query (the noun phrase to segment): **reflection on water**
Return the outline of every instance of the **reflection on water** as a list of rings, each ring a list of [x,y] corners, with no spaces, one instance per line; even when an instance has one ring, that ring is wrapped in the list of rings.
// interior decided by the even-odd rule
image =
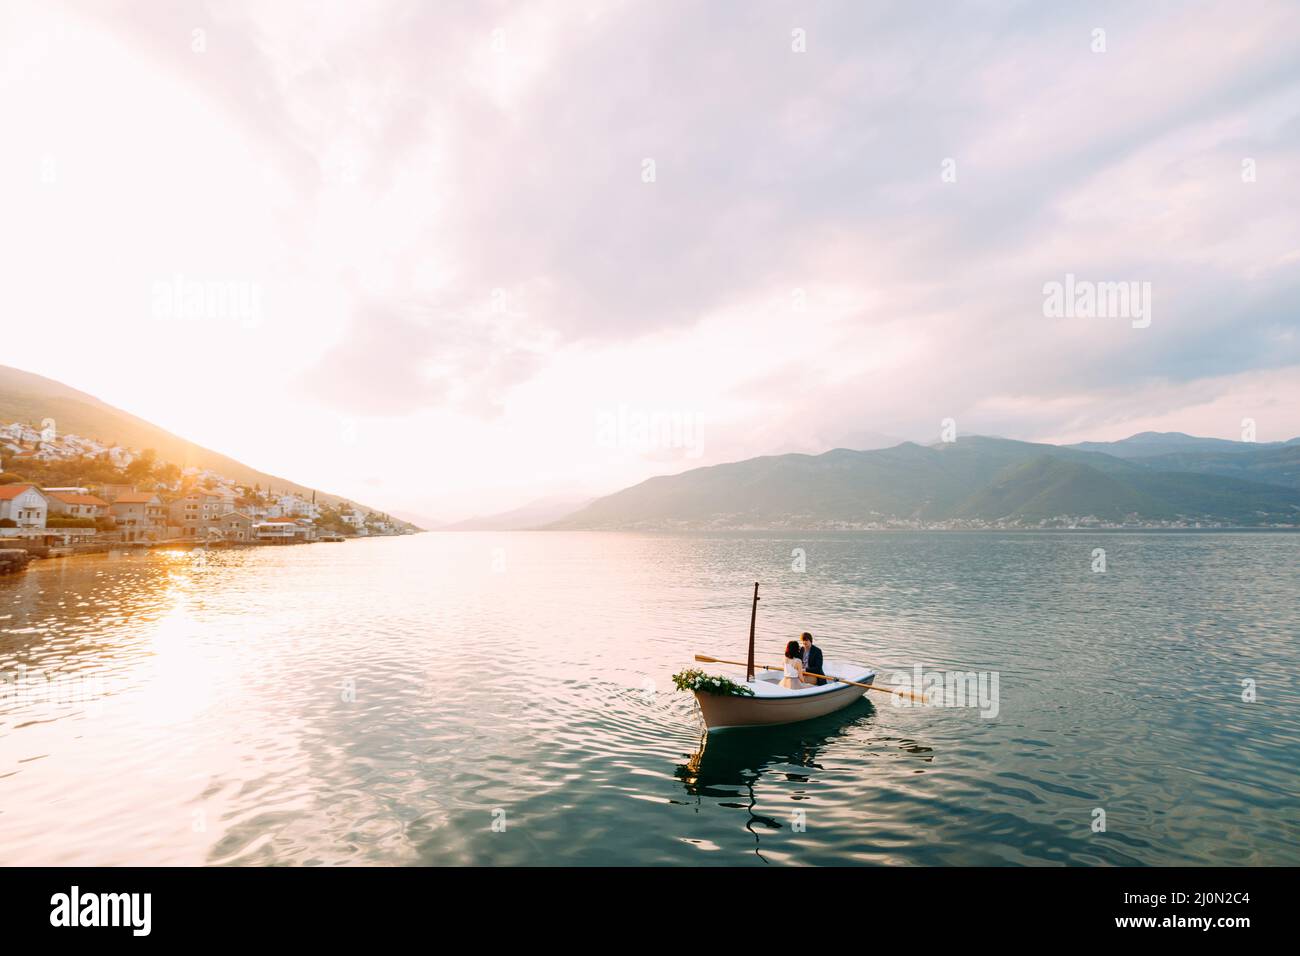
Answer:
[[[800,827],[803,823],[796,818],[784,823],[773,817],[754,812],[762,779],[769,775],[780,775],[786,783],[808,783],[815,772],[823,769],[818,763],[819,752],[835,738],[843,737],[849,724],[869,720],[876,710],[869,700],[861,699],[842,711],[800,724],[702,734],[698,747],[686,763],[677,767],[676,776],[681,779],[687,794],[697,799],[706,798],[717,801],[718,807],[743,810],[748,814],[746,829],[755,837],[755,855],[767,862],[761,852],[761,831]]]
[[[445,534],[301,547],[45,560],[0,581],[0,848],[9,864],[940,864],[1300,864],[1298,653],[1300,534],[952,534]],[[968,709],[901,708],[882,697],[805,725],[721,734],[703,741],[693,698],[673,690],[670,677],[697,653],[743,658],[753,580],[765,582],[758,622],[760,662],[775,661],[788,637],[812,629],[830,657],[873,665],[883,680],[914,665],[1000,672],[1001,709],[993,720]],[[1108,573],[1091,573],[1091,550],[1107,548]],[[807,572],[789,572],[791,547],[806,550]],[[1108,832],[1091,831],[1097,807],[1106,809]],[[1243,679],[1259,689],[1256,703],[1242,701]]]

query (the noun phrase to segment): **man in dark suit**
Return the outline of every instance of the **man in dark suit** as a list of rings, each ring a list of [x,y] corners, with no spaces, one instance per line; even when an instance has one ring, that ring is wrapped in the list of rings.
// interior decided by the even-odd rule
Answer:
[[[823,656],[821,650],[813,644],[812,635],[808,632],[801,633],[802,654],[804,669],[813,673],[824,674],[823,665]],[[823,678],[813,678],[813,682],[818,685],[823,685],[828,682]]]

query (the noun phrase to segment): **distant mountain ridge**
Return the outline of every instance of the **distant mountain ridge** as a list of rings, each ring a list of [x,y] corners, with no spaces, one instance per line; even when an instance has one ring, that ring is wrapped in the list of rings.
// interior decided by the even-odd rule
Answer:
[[[1108,443],[1082,443],[1066,447],[1103,453],[1139,464],[1153,470],[1210,474],[1300,489],[1300,437],[1284,442],[1257,443],[1195,437],[1179,433],[1159,433],[1145,432],[1120,441]]]
[[[473,517],[459,521],[434,526],[427,526],[430,530],[445,531],[508,531],[536,529],[574,513],[589,503],[591,499],[557,496],[538,499],[517,508],[494,514]]]
[[[160,458],[184,468],[190,466],[209,469],[250,487],[260,484],[264,489],[283,490],[310,497],[315,489],[252,468],[234,459],[190,442],[137,417],[54,380],[0,364],[0,422],[14,421],[37,424],[47,418],[53,419],[60,433],[75,434],[141,450],[153,448]],[[317,501],[332,505],[355,505],[367,511],[379,510],[340,496],[317,491]]]
[[[1212,439],[1104,443],[1064,446],[973,436],[928,447],[910,443],[873,451],[836,449],[817,456],[794,454],[762,457],[654,478],[605,497],[547,527],[553,529],[866,528],[877,527],[1006,527],[1120,525],[1300,526],[1300,442],[1276,443],[1225,450]],[[1164,447],[1154,454],[1126,457],[1105,451],[1110,445]]]
[[[1261,443],[1192,436],[1179,432],[1156,432],[1146,431],[1114,442],[1084,442],[1063,446],[1079,450],[1103,452],[1116,457],[1131,459],[1173,454],[1253,453],[1263,449],[1277,449],[1300,444],[1300,437],[1286,442],[1273,442]]]

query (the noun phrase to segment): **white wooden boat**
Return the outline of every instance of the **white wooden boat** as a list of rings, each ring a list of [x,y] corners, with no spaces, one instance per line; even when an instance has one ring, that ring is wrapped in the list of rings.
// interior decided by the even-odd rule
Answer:
[[[753,695],[721,694],[699,689],[693,691],[709,731],[788,724],[816,718],[835,712],[859,700],[873,682],[876,675],[870,668],[845,662],[824,661],[822,675],[830,680],[822,685],[793,689],[781,686],[782,670],[775,667],[756,666],[754,658],[756,617],[759,585],[756,581],[754,588],[745,682],[742,686],[751,691]],[[696,659],[704,662],[741,664],[697,654]]]
[[[694,692],[709,731],[787,724],[817,718],[844,708],[861,698],[867,687],[836,681],[807,689],[788,689],[780,686],[781,671],[761,671],[742,685],[753,691],[753,696],[720,695],[698,690]],[[827,660],[823,665],[828,678],[840,678],[870,685],[876,676],[874,671],[864,666]]]

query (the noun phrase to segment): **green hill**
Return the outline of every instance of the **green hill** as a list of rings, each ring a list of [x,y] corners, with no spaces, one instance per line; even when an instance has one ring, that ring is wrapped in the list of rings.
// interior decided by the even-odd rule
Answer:
[[[1126,480],[1109,475],[1087,465],[1041,455],[1033,460],[1008,467],[990,484],[955,509],[954,516],[992,520],[1011,518],[1038,520],[1064,515],[1091,516],[1111,521],[1121,521],[1133,514],[1162,519],[1175,518],[1176,514],[1155,497],[1139,490]]]
[[[1237,478],[1246,481],[1300,488],[1300,443],[1277,443],[1246,453],[1240,451],[1209,453],[1186,452],[1142,458],[1139,463],[1150,470],[1162,472],[1188,472]]]
[[[249,467],[234,459],[185,440],[126,412],[108,405],[90,395],[47,378],[6,366],[0,366],[0,422],[24,422],[38,427],[44,418],[53,418],[60,434],[74,434],[104,442],[141,450],[153,448],[159,458],[180,466],[206,468],[249,486],[260,485],[264,489],[293,492],[310,497],[314,489]],[[341,497],[317,491],[317,500],[324,504],[354,504],[368,511],[376,510]]]
[[[1189,472],[1238,478],[1242,480],[1300,488],[1300,438],[1284,442],[1249,442],[1197,437],[1175,432],[1166,433],[1144,432],[1118,442],[1087,442],[1065,447],[1104,453],[1109,456],[1124,459],[1150,470],[1162,472]]]

